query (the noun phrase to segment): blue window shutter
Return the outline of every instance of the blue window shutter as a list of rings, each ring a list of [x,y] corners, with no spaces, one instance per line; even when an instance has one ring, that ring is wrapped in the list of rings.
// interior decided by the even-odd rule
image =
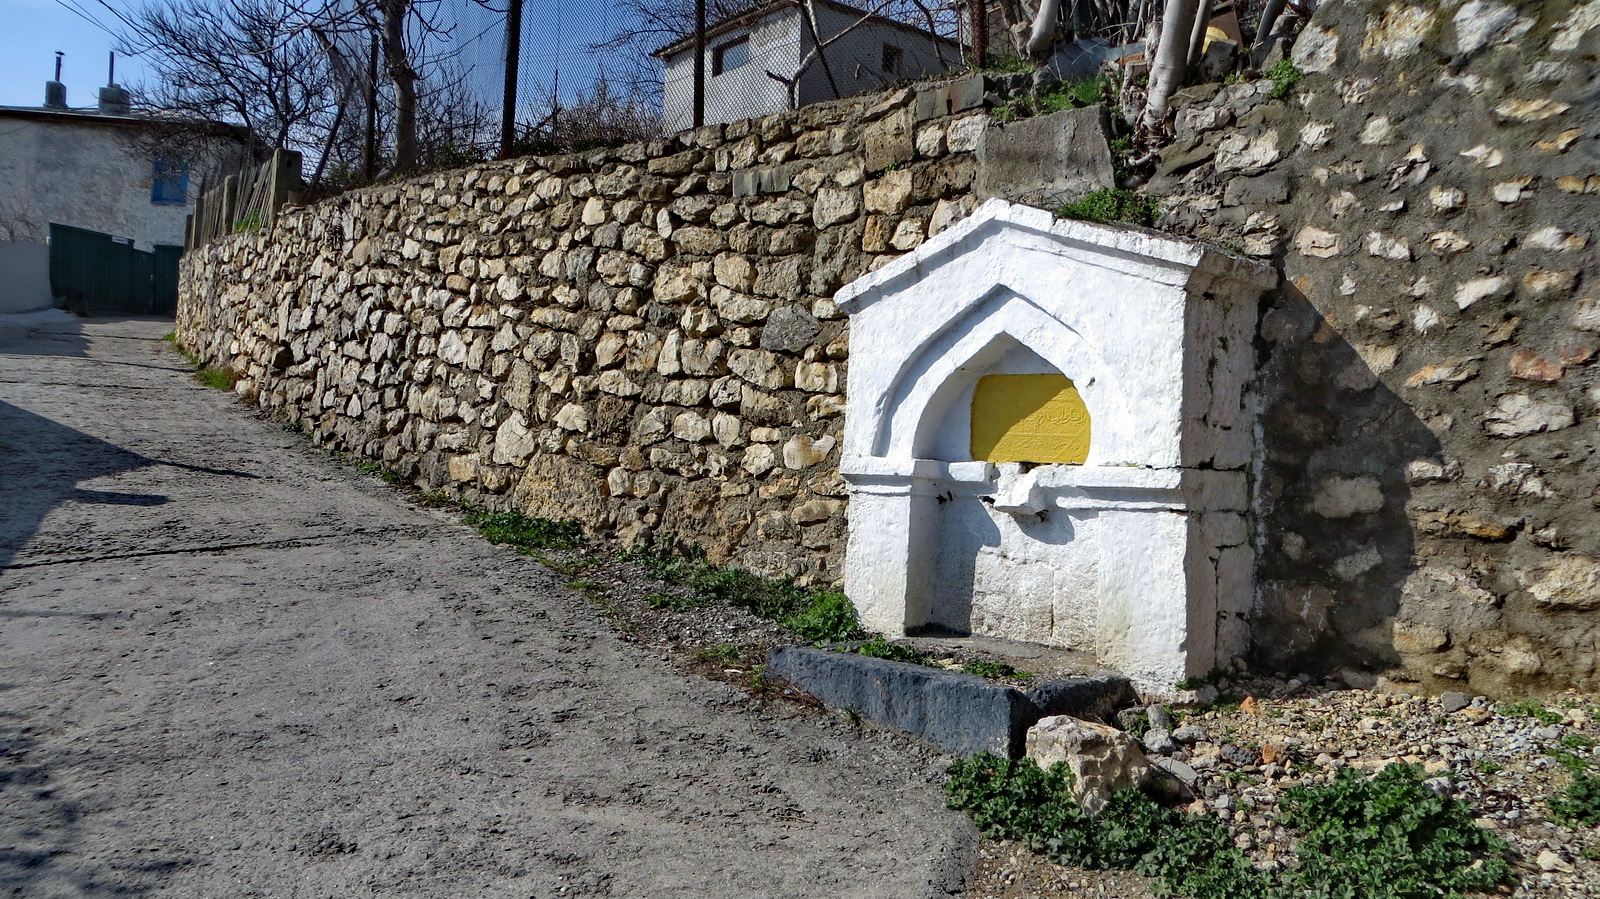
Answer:
[[[163,155],[158,155],[154,158],[151,203],[161,205],[187,205],[188,165],[186,160],[176,159]]]

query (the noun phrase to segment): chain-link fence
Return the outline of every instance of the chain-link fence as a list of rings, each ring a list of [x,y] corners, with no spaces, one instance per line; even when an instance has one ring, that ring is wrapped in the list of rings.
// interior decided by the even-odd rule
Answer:
[[[649,138],[706,124],[725,123],[870,91],[963,68],[972,61],[973,20],[985,9],[977,0],[877,0],[859,6],[833,0],[508,0],[445,0],[426,42],[434,75],[430,109],[444,114],[424,137],[426,156],[448,163],[451,155],[476,157],[554,151]]]

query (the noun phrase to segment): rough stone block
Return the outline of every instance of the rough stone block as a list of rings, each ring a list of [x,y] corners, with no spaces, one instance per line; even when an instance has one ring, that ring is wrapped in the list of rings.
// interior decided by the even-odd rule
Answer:
[[[980,199],[1001,198],[1048,206],[1074,200],[1094,190],[1115,187],[1107,135],[1105,109],[1099,105],[1053,113],[983,130],[977,146],[978,168],[975,190]]]

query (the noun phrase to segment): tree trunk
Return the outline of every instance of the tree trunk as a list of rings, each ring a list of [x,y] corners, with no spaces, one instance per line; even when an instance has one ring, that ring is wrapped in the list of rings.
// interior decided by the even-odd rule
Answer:
[[[410,61],[405,39],[406,20],[410,10],[411,0],[380,0],[383,27],[381,41],[387,72],[395,91],[395,155],[393,171],[397,173],[409,172],[418,166],[416,72]]]
[[[1190,41],[1201,0],[1166,0],[1159,45],[1152,60],[1149,90],[1141,122],[1146,129],[1153,130],[1161,128],[1164,124],[1171,95],[1177,90],[1186,74]]]

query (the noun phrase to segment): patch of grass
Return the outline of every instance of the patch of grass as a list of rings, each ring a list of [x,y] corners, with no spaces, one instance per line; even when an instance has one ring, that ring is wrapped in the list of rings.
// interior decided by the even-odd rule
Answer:
[[[881,636],[876,636],[854,649],[856,654],[897,662],[932,667],[938,667],[927,654],[913,647],[892,642]]]
[[[1519,718],[1532,718],[1542,724],[1548,726],[1558,724],[1565,720],[1563,715],[1546,709],[1543,705],[1531,700],[1519,700],[1498,704],[1497,711],[1502,717]]]
[[[1297,83],[1304,77],[1304,73],[1295,66],[1291,60],[1283,59],[1262,73],[1273,82],[1273,87],[1269,93],[1269,97],[1273,99],[1283,99],[1287,97]]]
[[[564,586],[570,589],[585,591],[593,590],[600,585],[596,582],[584,579],[576,579],[565,582]]]
[[[305,432],[305,422],[301,419],[296,419],[282,424],[282,430],[288,433],[301,434]]]
[[[1472,823],[1472,813],[1464,803],[1436,795],[1423,785],[1420,767],[1393,765],[1369,780],[1347,767],[1331,785],[1292,789],[1285,797],[1283,823],[1300,834],[1295,865],[1278,874],[1258,870],[1234,844],[1226,828],[1211,815],[1192,815],[1166,808],[1137,790],[1117,793],[1097,817],[1089,818],[1071,797],[1071,775],[1062,763],[1043,770],[1029,759],[1013,760],[982,754],[952,764],[946,789],[950,807],[967,812],[986,837],[1018,841],[1062,864],[1101,869],[1131,869],[1156,879],[1157,896],[1183,895],[1197,899],[1425,899],[1487,890],[1513,881],[1506,844]]]
[[[1074,202],[1057,207],[1054,212],[1057,217],[1103,223],[1124,222],[1153,228],[1160,216],[1161,207],[1158,200],[1142,195],[1131,189],[1109,188],[1095,191]]]
[[[420,493],[413,497],[413,501],[420,506],[428,508],[448,508],[460,505],[458,501],[443,492]]]
[[[646,603],[653,609],[673,611],[683,611],[704,605],[706,600],[697,596],[686,596],[659,591],[648,594],[644,598]]]
[[[490,512],[476,510],[468,513],[464,518],[465,523],[474,527],[487,539],[494,543],[511,545],[520,552],[531,553],[540,550],[570,550],[579,548],[583,543],[582,529],[577,522],[568,520],[559,521],[528,516],[518,512]]]
[[[729,643],[721,643],[710,646],[702,647],[694,651],[694,657],[699,660],[713,663],[725,667],[737,664],[741,661],[739,649],[736,645]]]
[[[237,376],[230,370],[212,368],[208,366],[201,366],[194,374],[194,379],[205,386],[219,390],[232,391],[237,383]]]
[[[672,535],[667,534],[624,553],[624,560],[641,565],[654,576],[668,583],[686,586],[706,600],[717,599],[745,608],[760,617],[779,622],[805,640],[818,643],[836,642],[858,638],[861,634],[853,606],[842,593],[799,587],[790,579],[772,580],[740,568],[715,566],[706,561],[704,550],[698,547],[677,548]]]
[[[1068,83],[1064,82],[1040,94],[1035,105],[1036,113],[1042,115],[1066,109],[1086,106],[1101,103],[1107,80],[1104,76],[1096,76],[1081,81]]]
[[[1476,770],[1481,774],[1487,776],[1496,774],[1503,770],[1503,767],[1497,762],[1492,759],[1479,759],[1475,766]]]
[[[1584,772],[1588,768],[1589,760],[1566,750],[1546,747],[1546,753],[1558,763],[1569,771],[1576,773]]]
[[[978,660],[964,664],[960,670],[965,673],[991,679],[1029,679],[1032,675],[1028,672],[1020,671],[1008,663]]]
[[[177,339],[176,331],[170,331],[161,338],[164,341],[174,346],[178,346]]]
[[[1585,735],[1576,733],[1571,733],[1563,736],[1559,741],[1560,745],[1570,750],[1577,751],[1585,751],[1593,749],[1597,745],[1595,740]]]
[[[1020,73],[1031,72],[1036,69],[1036,64],[1028,58],[1016,55],[1006,54],[989,54],[982,70],[986,72],[1003,73]]]
[[[365,461],[356,466],[359,473],[377,477],[389,484],[398,486],[407,483],[405,476],[375,461]]]

